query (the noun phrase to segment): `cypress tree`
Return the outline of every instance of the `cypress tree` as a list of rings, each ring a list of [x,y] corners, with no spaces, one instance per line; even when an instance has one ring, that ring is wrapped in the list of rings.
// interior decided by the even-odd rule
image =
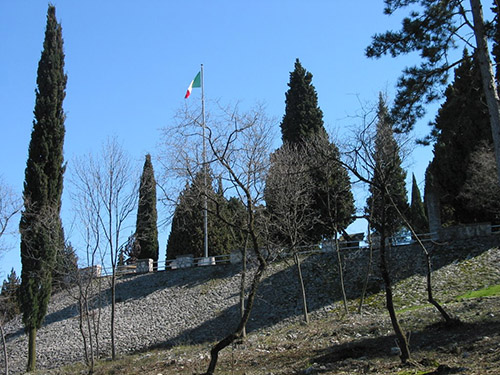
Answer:
[[[177,255],[188,254],[188,252],[195,248],[195,243],[198,243],[201,235],[199,232],[200,229],[199,224],[193,225],[191,212],[189,202],[190,185],[186,184],[185,188],[179,195],[173,216],[170,233],[167,241],[166,254],[166,260],[175,259]],[[191,233],[189,233],[189,227],[191,227]]]
[[[69,242],[68,244],[63,244],[63,246],[57,253],[55,267],[54,265],[52,288],[56,291],[69,286],[68,282],[70,283],[74,281],[78,271],[78,258],[75,250]]]
[[[398,210],[405,214],[408,206],[406,195],[405,180],[406,174],[401,166],[400,149],[394,137],[393,127],[388,115],[386,104],[380,94],[378,113],[378,119],[373,152],[370,157],[375,163],[369,167],[373,169],[373,175],[369,185],[370,196],[368,197],[366,211],[369,215],[372,226],[380,238],[379,249],[379,265],[386,292],[386,305],[401,353],[400,357],[403,363],[411,359],[407,337],[399,323],[396,313],[393,298],[392,283],[386,253],[386,240],[395,234],[403,226],[403,221],[397,211]]]
[[[318,100],[315,88],[312,84],[312,74],[304,69],[298,59],[296,59],[295,68],[290,74],[289,89],[286,94],[285,104],[285,113],[281,124],[282,138],[283,142],[298,143],[302,142],[317,136],[322,136],[326,137],[326,132],[323,125],[323,114],[318,105]]]
[[[153,167],[150,154],[147,153],[140,181],[138,206],[136,226],[136,239],[140,252],[138,258],[143,259],[151,258],[156,263],[158,260],[159,245],[158,240],[156,198],[156,184]]]
[[[403,223],[392,203],[390,197],[402,213],[406,213],[408,209],[407,194],[405,183],[406,173],[401,166],[400,149],[394,137],[393,128],[388,115],[388,111],[382,96],[379,97],[378,119],[375,140],[375,146],[373,158],[375,163],[373,173],[372,182],[369,187],[370,196],[368,197],[366,211],[372,219],[372,226],[377,233],[384,231],[385,235],[391,236],[397,233],[402,227]]]
[[[336,145],[330,142],[323,124],[323,114],[318,105],[318,100],[316,90],[312,83],[312,74],[304,69],[299,60],[296,58],[295,69],[290,74],[289,89],[286,94],[285,107],[285,113],[281,124],[282,138],[284,144],[301,144],[308,148],[308,156],[304,162],[308,164],[308,168],[315,185],[312,208],[318,212],[318,219],[308,232],[307,236],[309,241],[317,242],[324,238],[332,238],[335,232],[345,228],[353,221],[352,217],[355,211],[354,203],[349,176],[346,170],[339,162],[340,153]],[[272,203],[268,208],[272,214]],[[272,202],[273,198],[269,197],[265,198]]]
[[[495,74],[496,83],[500,82],[500,19],[499,21],[500,15],[500,7],[497,6],[497,1],[493,0],[493,5],[491,9],[496,16],[493,25],[493,39],[492,54],[494,58]],[[497,85],[497,90],[500,90],[498,84]]]
[[[413,227],[414,231],[418,234],[427,233],[429,229],[428,221],[425,212],[425,210],[420,191],[414,174],[412,176],[412,191],[410,209],[410,222]]]
[[[481,210],[474,210],[469,207],[466,199],[460,195],[467,177],[467,173],[471,155],[476,148],[485,141],[492,145],[492,139],[488,109],[485,104],[485,97],[482,89],[479,69],[474,58],[464,51],[463,62],[456,68],[454,81],[447,88],[445,92],[446,100],[440,108],[433,124],[431,136],[434,141],[434,157],[429,167],[440,195],[441,217],[443,225],[451,225],[459,223],[467,223],[491,219]]]
[[[196,174],[192,184],[187,184],[185,188],[180,194],[172,222],[170,234],[167,243],[167,260],[174,259],[178,255],[191,254],[196,258],[204,256],[203,208],[203,197],[206,191],[207,196],[208,218],[208,236],[209,256],[228,254],[233,246],[233,237],[230,228],[224,221],[219,218],[219,215],[227,216],[231,214],[227,200],[223,197],[221,193],[216,193],[213,188],[213,181],[210,172],[207,177],[207,189],[204,188],[204,176],[203,171]]]
[[[326,139],[320,138],[316,140],[316,144],[311,155],[309,156],[310,170],[311,175],[316,187],[313,193],[314,201],[312,208],[318,212],[319,216],[319,220],[312,228],[309,235],[311,239],[317,241],[324,238],[331,239],[336,232],[340,232],[353,222],[353,217],[355,212],[354,199],[351,189],[351,183],[347,170],[340,162],[340,153],[338,147]]]
[[[38,67],[36,96],[33,126],[26,169],[23,195],[25,203],[20,222],[21,242],[21,257],[22,265],[20,297],[25,329],[29,334],[28,362],[27,371],[34,371],[36,364],[36,332],[41,326],[46,313],[51,291],[52,273],[57,251],[63,248],[63,233],[60,215],[64,168],[63,164],[64,120],[63,103],[67,78],[64,72],[64,57],[61,25],[56,20],[55,7],[49,4],[43,49]]]

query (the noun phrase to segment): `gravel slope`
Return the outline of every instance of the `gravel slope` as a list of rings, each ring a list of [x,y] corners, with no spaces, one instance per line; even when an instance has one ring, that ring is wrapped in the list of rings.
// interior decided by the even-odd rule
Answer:
[[[222,337],[234,328],[238,319],[238,292],[240,280],[239,265],[224,265],[213,267],[195,268],[119,278],[117,289],[117,309],[116,332],[117,351],[120,355],[157,346],[168,347],[180,344],[210,342]],[[482,286],[500,282],[500,251],[496,248],[487,251],[498,239],[490,238],[457,247],[450,246],[435,248],[436,288],[441,299],[451,298],[451,288],[455,294]],[[69,363],[83,360],[83,346],[79,329],[78,306],[75,298],[77,290],[73,289],[53,295],[44,326],[38,331],[37,342],[38,368],[53,368]],[[293,263],[279,262],[270,267],[260,287],[256,304],[248,330],[253,331],[301,319],[302,309],[297,281],[297,272]],[[307,291],[309,310],[319,314],[326,314],[340,306],[340,289],[337,272],[336,254],[321,254],[307,257],[302,264]],[[425,281],[419,268],[423,262],[419,257],[419,248],[407,247],[392,252],[395,279],[403,279],[413,275],[408,287],[396,287],[396,295],[403,301],[411,300],[416,305],[425,300]],[[11,374],[23,373],[27,355],[27,336],[23,333],[22,320],[18,317],[5,325]],[[344,255],[344,270],[348,297],[353,298],[357,297],[367,264],[367,252],[361,251]],[[105,278],[101,296],[106,305],[102,307],[100,340],[101,352],[105,358],[110,352],[109,326],[110,318],[109,293]],[[380,283],[375,271],[371,278],[372,289]],[[373,305],[379,302],[374,299],[367,301]],[[2,357],[0,361],[0,369],[4,366]],[[451,259],[464,260],[459,262]]]

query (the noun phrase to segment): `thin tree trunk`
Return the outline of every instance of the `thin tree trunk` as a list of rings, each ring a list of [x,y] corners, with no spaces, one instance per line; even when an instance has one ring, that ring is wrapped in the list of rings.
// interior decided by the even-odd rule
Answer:
[[[85,305],[85,311],[87,319],[87,329],[89,337],[90,354],[89,371],[91,373],[95,372],[94,371],[94,349],[92,333],[92,328],[90,320],[90,314],[88,301],[88,297],[87,297]]]
[[[343,301],[346,316],[349,313],[348,308],[347,299],[345,289],[344,279],[343,274],[343,267],[342,260],[340,252],[340,246],[338,238],[338,233],[336,229],[335,227],[335,243],[338,261],[338,265],[340,281],[342,293]]]
[[[391,196],[389,195],[390,200],[392,205],[396,210],[398,214],[410,231],[412,235],[416,240],[424,253],[426,261],[426,270],[427,288],[428,300],[431,304],[435,306],[445,320],[447,325],[452,325],[457,324],[459,320],[451,317],[439,303],[433,298],[432,283],[432,268],[431,259],[430,255],[425,246],[418,236],[413,227],[396,205]]]
[[[470,0],[474,24],[474,31],[476,42],[476,49],[479,62],[483,88],[488,108],[496,158],[497,168],[497,177],[500,182],[500,102],[497,90],[487,43],[482,8],[480,0]]]
[[[426,270],[427,288],[428,300],[431,304],[435,306],[445,320],[447,325],[453,325],[459,322],[459,320],[451,317],[439,303],[435,300],[433,296],[432,283],[432,269],[431,258],[429,253],[426,248],[413,229],[411,225],[410,226],[408,222],[408,226],[413,235],[416,239],[424,253],[426,261]]]
[[[372,271],[373,251],[373,246],[370,221],[368,221],[368,234],[369,256],[369,261],[367,269],[367,271],[362,290],[360,301],[358,309],[358,314],[362,314],[362,309],[364,302],[365,295],[366,295],[369,277]]]
[[[3,351],[4,356],[4,360],[5,366],[4,365],[5,372],[4,370],[5,375],[9,375],[9,365],[8,358],[7,347],[5,338],[5,334],[3,326],[3,324],[0,324],[0,333],[2,337]]]
[[[380,244],[379,248],[380,252],[380,262],[381,272],[385,287],[386,297],[386,306],[389,313],[393,328],[398,341],[398,345],[401,351],[400,357],[403,364],[411,359],[407,338],[403,330],[398,321],[395,310],[393,300],[392,287],[386,260],[386,237],[382,229],[380,236]]]
[[[79,287],[80,291],[80,295],[78,300],[79,306],[79,328],[83,343],[84,350],[85,362],[88,366],[89,364],[89,355],[88,351],[87,338],[85,334],[84,323],[84,319],[88,320],[88,316],[86,316],[86,312],[84,307],[83,296],[83,292],[81,286]]]
[[[114,267],[113,269],[112,277],[111,294],[111,325],[110,329],[111,339],[112,358],[113,362],[116,358],[115,339],[115,319],[116,297],[116,273]]]
[[[242,272],[240,284],[240,317],[243,318],[245,307],[245,288],[246,284],[247,262],[247,252],[248,240],[248,236],[249,235],[245,236],[245,240],[244,247],[242,251]],[[242,337],[245,338],[246,336],[246,326],[244,326],[242,332]]]
[[[309,324],[309,319],[308,312],[307,301],[304,283],[302,275],[301,268],[300,259],[298,254],[295,250],[294,255],[294,259],[297,266],[299,281],[301,289],[302,298],[303,306],[304,320],[306,324]]]
[[[27,372],[34,372],[36,367],[36,339],[37,329],[35,328],[30,328],[29,330],[28,353],[28,357]]]
[[[211,359],[207,371],[204,375],[213,375],[217,364],[219,352],[231,344],[232,342],[240,337],[249,319],[252,308],[254,303],[257,290],[267,265],[266,261],[261,257],[259,257],[259,266],[254,276],[243,316],[241,319],[236,331],[227,336],[216,344],[211,351]]]
[[[102,283],[101,279],[98,279],[98,307],[97,318],[96,320],[96,316],[95,312],[92,316],[93,330],[95,337],[95,342],[96,348],[95,350],[96,354],[96,358],[100,357],[99,337],[100,329],[100,319],[102,311]]]

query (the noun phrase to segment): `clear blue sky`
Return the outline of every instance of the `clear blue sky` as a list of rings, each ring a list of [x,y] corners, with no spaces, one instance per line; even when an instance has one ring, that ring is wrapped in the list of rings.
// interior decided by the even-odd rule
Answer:
[[[159,154],[160,129],[169,126],[177,109],[183,105],[185,91],[203,62],[205,70],[205,93],[208,99],[219,99],[224,103],[239,101],[251,105],[258,101],[266,103],[269,114],[279,119],[283,116],[285,93],[295,59],[299,58],[306,69],[312,73],[327,129],[340,135],[358,121],[352,117],[361,110],[359,100],[376,102],[379,91],[387,91],[390,100],[394,93],[394,84],[403,67],[412,63],[413,56],[395,59],[388,57],[378,60],[364,58],[364,50],[374,33],[399,28],[399,19],[383,15],[383,0],[342,1],[328,0],[262,0],[246,1],[224,0],[203,1],[199,0],[183,1],[150,0],[146,1],[112,0],[94,2],[55,0],[56,14],[62,24],[68,80],[64,109],[67,115],[66,123],[65,154],[69,174],[74,157],[97,151],[108,136],[117,135],[140,169],[146,153]],[[0,71],[0,125],[2,133],[2,144],[0,148],[0,175],[20,195],[22,191],[28,148],[32,126],[37,66],[42,48],[46,20],[47,2],[36,0],[1,1],[0,6],[0,32],[1,48]],[[12,267],[20,274],[18,238],[8,238],[13,248],[1,256],[0,276],[5,277]],[[422,189],[425,169],[431,156],[431,150],[418,148],[415,153],[408,179],[414,171]],[[68,193],[70,185],[66,182],[63,200],[63,219],[65,227],[71,225],[73,215]],[[169,228],[160,230],[160,260],[164,257]],[[416,129],[423,135],[429,130],[425,121]],[[190,100],[196,100],[198,94],[194,92]]]

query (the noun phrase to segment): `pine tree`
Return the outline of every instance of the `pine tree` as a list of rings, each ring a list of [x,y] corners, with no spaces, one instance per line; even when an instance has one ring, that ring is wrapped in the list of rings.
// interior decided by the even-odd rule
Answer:
[[[62,29],[56,18],[54,6],[49,5],[48,9],[44,45],[38,67],[36,96],[33,126],[25,175],[24,194],[25,207],[20,221],[21,241],[22,279],[20,296],[25,329],[29,334],[28,371],[34,371],[36,364],[36,332],[43,322],[51,293],[52,273],[57,251],[63,248],[63,233],[60,215],[64,168],[63,164],[64,120],[63,103],[67,78],[64,72],[64,59]]]
[[[386,236],[391,236],[395,234],[402,228],[403,223],[392,203],[393,202],[403,214],[408,211],[407,194],[405,183],[406,174],[401,165],[400,149],[394,137],[393,129],[384,100],[380,95],[378,111],[378,119],[375,140],[375,148],[373,157],[375,163],[373,173],[372,182],[369,188],[370,195],[367,201],[366,213],[370,215],[372,222],[372,226],[377,233],[384,232]]]
[[[159,246],[158,241],[157,218],[156,199],[156,184],[153,167],[151,160],[151,156],[147,153],[140,182],[139,193],[139,198],[136,227],[136,240],[140,250],[139,259],[144,259],[151,258],[156,263],[158,259]]]
[[[409,216],[411,225],[413,226],[413,230],[418,234],[427,233],[429,229],[428,221],[426,215],[424,206],[419,188],[414,173],[412,176],[412,188],[410,210]]]
[[[431,135],[434,142],[434,157],[429,167],[434,179],[434,183],[439,192],[442,224],[447,225],[479,221],[492,220],[481,210],[473,210],[468,207],[468,203],[460,193],[466,180],[471,154],[484,141],[492,145],[492,138],[488,110],[484,103],[485,99],[481,86],[480,73],[474,58],[464,51],[463,62],[456,68],[454,81],[447,88],[445,94],[446,99],[440,108],[433,124],[433,129]]]
[[[403,8],[410,8],[408,17],[403,17],[402,28],[397,31],[390,31],[374,35],[372,43],[366,50],[366,56],[378,58],[388,53],[394,57],[416,52],[420,55],[422,61],[418,65],[406,67],[398,81],[398,89],[392,114],[398,121],[401,129],[406,130],[411,129],[417,120],[425,114],[425,105],[442,97],[441,88],[448,82],[448,75],[460,60],[451,61],[449,51],[461,44],[474,47],[474,55],[478,58],[481,78],[481,90],[485,95],[485,102],[489,114],[497,167],[497,177],[500,182],[500,101],[497,89],[497,83],[493,74],[493,65],[488,48],[488,36],[495,33],[484,20],[481,0],[469,0],[464,7],[464,0],[452,1],[439,1],[417,0],[408,1],[394,0],[385,0],[384,12],[389,15]],[[464,27],[468,27],[472,37],[464,39]],[[498,51],[494,51],[495,58],[498,58]],[[470,11],[464,10],[470,4]],[[475,40],[476,46],[471,45]],[[493,10],[498,14],[498,9]],[[498,39],[498,34],[493,36]]]

